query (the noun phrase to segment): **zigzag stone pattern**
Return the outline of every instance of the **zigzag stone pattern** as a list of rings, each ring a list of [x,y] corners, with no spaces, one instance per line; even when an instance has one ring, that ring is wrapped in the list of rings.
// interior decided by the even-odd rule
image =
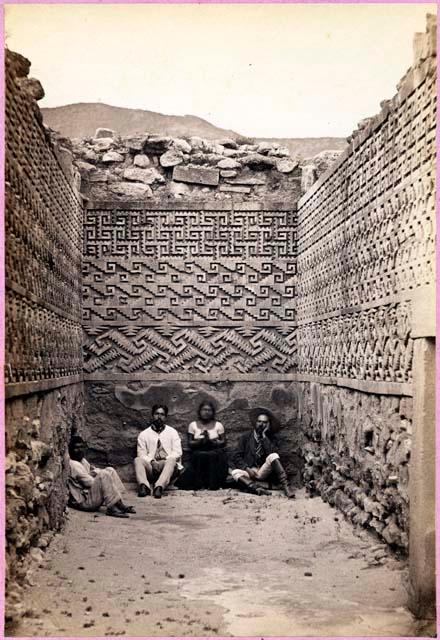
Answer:
[[[292,373],[296,368],[296,333],[294,327],[278,329],[270,328],[214,327],[181,327],[161,326],[140,328],[136,326],[122,327],[84,327],[85,338],[84,347],[84,369],[86,373],[105,372],[130,374],[146,371],[168,374],[175,373],[185,373],[236,372],[240,373],[265,372]]]

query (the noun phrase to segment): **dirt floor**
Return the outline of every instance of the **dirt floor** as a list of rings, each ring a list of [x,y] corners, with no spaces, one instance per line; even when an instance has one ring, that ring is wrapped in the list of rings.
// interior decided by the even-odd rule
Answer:
[[[406,565],[389,554],[384,546],[369,534],[356,531],[338,513],[318,498],[310,499],[301,490],[291,502],[277,492],[269,497],[256,497],[231,490],[194,492],[172,491],[161,500],[137,498],[131,489],[127,496],[138,512],[126,520],[110,518],[103,513],[85,513],[71,510],[65,532],[55,537],[33,577],[34,586],[28,589],[29,611],[13,634],[19,636],[91,636],[120,635],[143,636],[356,636],[417,636],[416,622],[406,608]]]

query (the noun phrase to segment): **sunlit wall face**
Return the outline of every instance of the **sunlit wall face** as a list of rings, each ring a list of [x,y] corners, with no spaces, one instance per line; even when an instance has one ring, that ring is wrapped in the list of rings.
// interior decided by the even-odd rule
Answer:
[[[377,112],[381,100],[394,94],[396,81],[411,64],[413,33],[425,30],[425,15],[436,11],[435,4],[271,5],[7,5],[6,10],[6,42],[8,47],[23,54],[32,61],[32,75],[39,78],[45,88],[46,95],[40,106],[56,106],[79,102],[102,102],[116,106],[146,109],[175,115],[192,114],[205,118],[215,124],[247,135],[291,137],[348,135],[359,120]]]

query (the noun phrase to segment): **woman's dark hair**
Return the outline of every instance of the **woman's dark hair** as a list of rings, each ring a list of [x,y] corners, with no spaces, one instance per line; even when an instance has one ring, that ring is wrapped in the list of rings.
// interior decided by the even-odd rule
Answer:
[[[167,405],[163,404],[154,404],[152,408],[152,415],[159,409],[163,409],[165,413],[166,416],[168,416],[168,412],[169,412]]]
[[[201,410],[204,406],[208,406],[211,409],[213,418],[215,418],[216,412],[216,408],[213,402],[209,401],[205,401],[201,402],[198,408],[198,413],[199,419],[201,416]]]

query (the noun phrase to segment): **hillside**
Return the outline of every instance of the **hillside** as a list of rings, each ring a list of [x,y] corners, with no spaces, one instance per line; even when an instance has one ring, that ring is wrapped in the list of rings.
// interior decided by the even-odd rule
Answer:
[[[139,132],[158,133],[175,137],[196,136],[210,140],[222,138],[237,138],[240,134],[230,130],[220,128],[201,118],[190,115],[181,116],[167,115],[145,110],[116,107],[100,103],[79,103],[58,107],[41,109],[45,124],[69,138],[81,138],[93,136],[98,127],[105,127],[113,130],[123,136]],[[325,138],[254,138],[258,142],[262,141],[277,142],[288,147],[291,155],[306,158],[311,157],[324,150],[329,149],[339,150],[344,148],[346,144],[345,138],[323,137]]]

